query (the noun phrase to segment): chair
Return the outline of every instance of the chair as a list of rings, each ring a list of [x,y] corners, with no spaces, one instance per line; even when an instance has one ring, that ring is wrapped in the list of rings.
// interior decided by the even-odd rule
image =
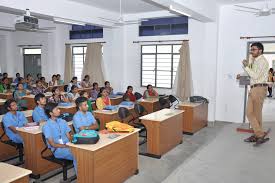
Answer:
[[[148,114],[148,111],[140,104],[136,103],[134,106],[134,109],[137,114],[140,118],[141,115],[142,117],[144,113]]]
[[[118,111],[118,114],[119,118],[123,121],[121,122],[126,122],[124,120],[125,120],[129,117],[131,116],[131,118],[128,122],[127,120],[127,123],[129,123],[133,122],[135,118],[126,107],[120,107]]]
[[[142,98],[143,96],[141,93],[137,92],[134,93],[134,94],[136,98],[136,100],[138,100]]]
[[[44,159],[54,163],[58,164],[62,166],[63,177],[63,181],[67,181],[68,177],[67,178],[67,173],[68,169],[73,167],[73,161],[71,160],[63,159],[59,158],[55,158],[55,157],[51,150],[49,151],[51,152],[49,156],[48,153],[46,154],[48,155],[44,155],[45,151],[46,152],[48,152],[48,148],[49,150],[46,139],[43,133],[42,134],[42,139],[44,143],[45,147],[41,152],[41,157]],[[51,176],[51,177],[56,175],[60,173],[61,172],[59,172],[55,174]]]
[[[17,151],[18,149],[19,162],[15,165],[19,165],[24,164],[23,156],[24,156],[23,148],[23,144],[21,143],[16,143],[9,139],[7,140],[3,140],[3,138],[6,134],[5,127],[4,128],[4,124],[2,121],[1,126],[3,130],[3,134],[0,137],[0,141],[5,144],[9,145],[16,148]]]
[[[139,118],[139,123],[137,124],[139,129],[140,129],[140,133],[139,136],[145,138],[144,141],[140,142],[139,145],[141,145],[147,142],[147,132],[146,127],[142,124],[140,119]],[[148,114],[148,112],[143,106],[139,104],[135,104],[134,107],[134,109],[136,113],[138,116],[138,118],[144,115],[145,114],[143,113]],[[143,132],[145,132],[145,135],[142,135]]]
[[[170,102],[170,107],[172,107],[174,102],[178,102],[176,103],[174,108],[176,108],[176,107],[179,103],[179,101],[175,96],[171,95],[169,95],[169,98],[168,98]]]

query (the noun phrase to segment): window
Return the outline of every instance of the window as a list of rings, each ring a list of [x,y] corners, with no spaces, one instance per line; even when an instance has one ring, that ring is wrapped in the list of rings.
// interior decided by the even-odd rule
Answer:
[[[103,38],[103,27],[101,27],[90,25],[81,26],[79,25],[72,25],[72,30],[70,32],[70,39],[88,39],[99,38]]]
[[[73,75],[77,77],[79,81],[80,79],[81,81],[81,78],[83,67],[85,61],[86,51],[87,47],[85,46],[74,46],[72,47],[73,65]]]
[[[175,78],[178,66],[180,56],[179,51],[182,45],[178,44],[170,44],[168,45],[142,45],[141,48],[141,85],[146,87],[149,83],[150,84],[155,87],[162,88],[172,88]]]
[[[24,51],[24,55],[41,55],[41,48],[25,48]]]
[[[267,60],[269,64],[269,67],[275,69],[275,42],[269,41],[262,41],[264,42],[260,42],[263,44],[264,48],[264,55]],[[248,45],[248,54],[249,56],[249,52],[252,42],[249,42]]]
[[[159,18],[153,19],[149,19],[145,21],[142,21],[140,26],[139,27],[139,36],[151,36],[168,35],[187,34],[188,34],[188,17],[186,16],[181,16],[179,17]]]

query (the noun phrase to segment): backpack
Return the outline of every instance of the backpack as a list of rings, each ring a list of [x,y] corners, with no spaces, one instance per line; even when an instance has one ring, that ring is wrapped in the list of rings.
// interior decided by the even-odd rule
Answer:
[[[100,138],[98,132],[94,130],[83,130],[78,133],[73,135],[73,138],[72,143],[77,144],[96,144],[99,140]]]
[[[68,113],[64,113],[62,114],[58,117],[68,122],[72,121],[73,119],[74,114]]]

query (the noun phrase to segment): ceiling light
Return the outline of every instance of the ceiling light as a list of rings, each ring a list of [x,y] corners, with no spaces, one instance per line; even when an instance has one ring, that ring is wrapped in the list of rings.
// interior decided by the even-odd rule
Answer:
[[[70,20],[71,19],[67,19],[55,17],[53,18],[54,22],[64,23],[67,24],[78,25],[85,26],[86,24],[86,23],[78,21]]]
[[[191,17],[191,15],[177,9],[175,9],[171,4],[169,7],[170,10],[178,13],[186,16]]]

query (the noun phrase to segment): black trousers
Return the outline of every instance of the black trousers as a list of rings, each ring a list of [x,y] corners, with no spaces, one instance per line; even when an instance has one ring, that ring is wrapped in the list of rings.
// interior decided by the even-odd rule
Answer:
[[[272,87],[268,87],[269,96],[272,96]]]

